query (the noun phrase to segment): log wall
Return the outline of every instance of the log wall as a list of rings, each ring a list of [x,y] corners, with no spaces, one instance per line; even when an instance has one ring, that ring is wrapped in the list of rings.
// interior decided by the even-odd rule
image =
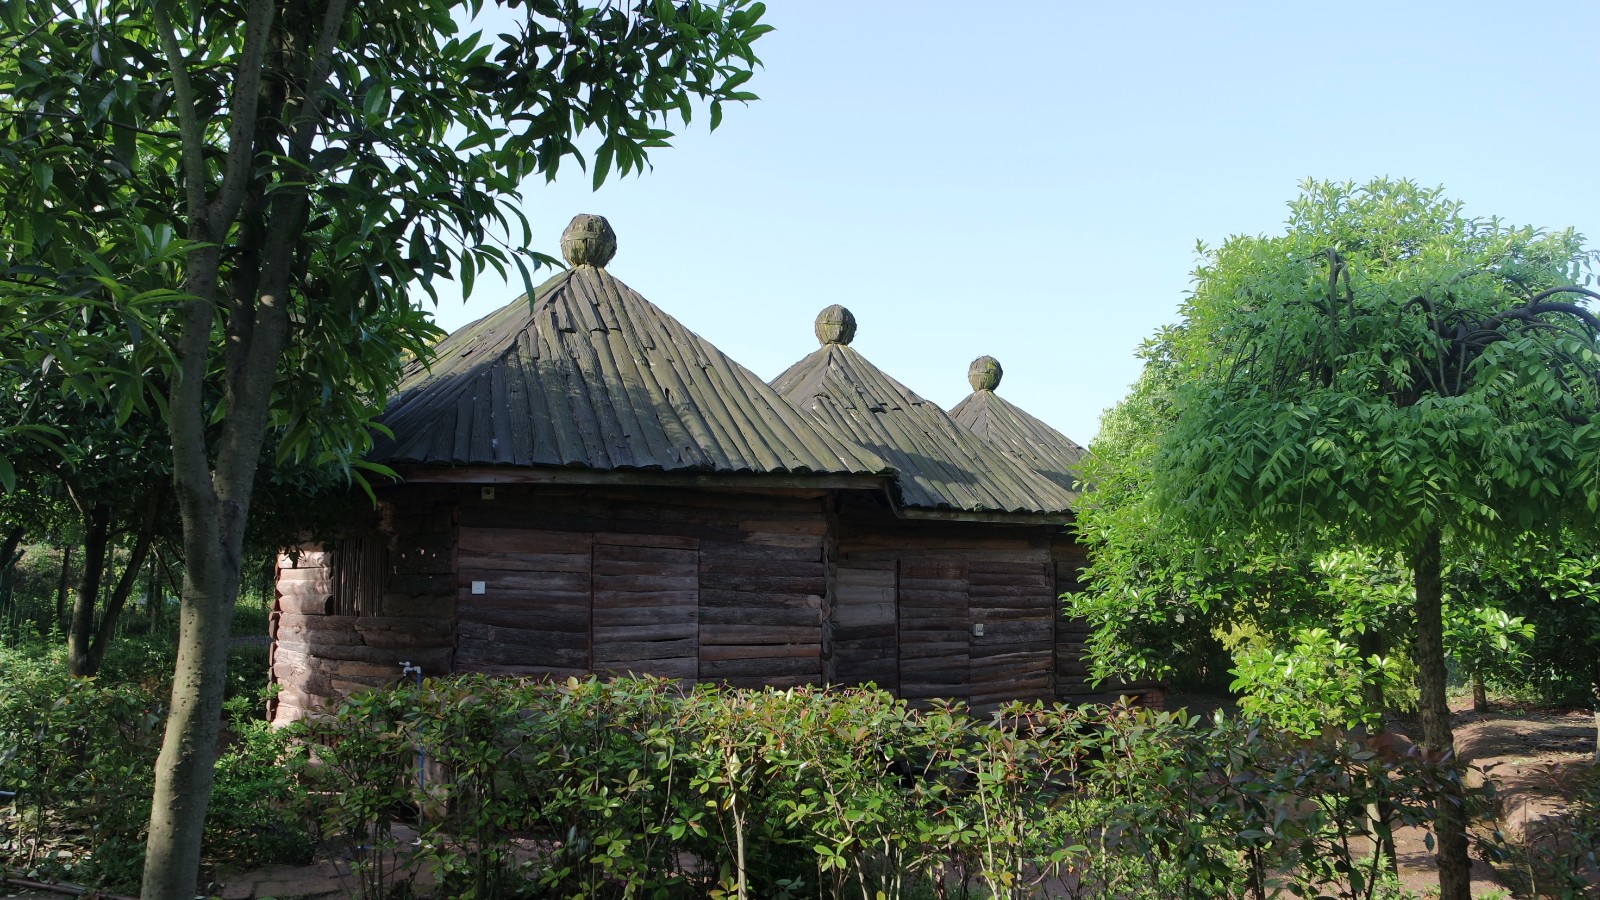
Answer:
[[[830,634],[829,681],[837,683],[876,683],[921,706],[933,698],[962,699],[981,711],[1014,699],[1052,699],[1054,675],[1054,602],[1049,532],[1043,527],[897,520],[884,510],[846,502],[840,512]]]
[[[452,595],[453,537],[449,499],[422,492],[400,507],[384,502],[371,523],[353,531],[350,539],[330,549],[306,545],[278,558],[274,611],[270,618],[272,677],[280,689],[271,709],[273,722],[284,724],[324,709],[329,701],[362,689],[395,683],[405,661],[421,666],[431,675],[452,670],[455,609]]]
[[[464,625],[457,669],[558,675],[584,672],[643,673],[741,686],[820,684],[823,604],[827,586],[825,492],[800,490],[757,494],[728,491],[651,488],[540,488],[501,488],[492,501],[468,495],[458,507],[463,553],[492,535],[500,554],[525,553],[518,578],[542,565],[537,578],[561,592],[558,605],[540,611],[545,620],[526,619],[520,628],[503,619],[481,639],[469,639],[466,623],[480,605],[497,603],[505,593],[491,582],[482,596],[470,594],[472,580],[489,580],[480,555],[464,555],[456,591]]]
[[[1044,526],[901,521],[881,507],[806,490],[750,492],[652,487],[498,486],[491,498],[477,486],[405,485],[386,491],[377,516],[333,551],[306,550],[279,558],[272,670],[281,687],[274,721],[292,721],[360,688],[392,683],[408,660],[431,674],[466,671],[543,677],[636,673],[744,687],[874,683],[919,704],[941,697],[967,700],[980,711],[1013,699],[1104,701],[1130,691],[1157,700],[1154,684],[1087,684],[1084,624],[1065,619],[1057,595],[1076,589],[1083,549]]]

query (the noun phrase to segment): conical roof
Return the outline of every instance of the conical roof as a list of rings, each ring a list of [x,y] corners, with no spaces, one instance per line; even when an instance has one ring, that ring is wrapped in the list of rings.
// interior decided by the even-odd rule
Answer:
[[[563,251],[574,265],[537,288],[531,301],[526,296],[444,338],[430,367],[414,364],[381,419],[394,438],[380,435],[369,458],[382,463],[569,467],[599,470],[681,470],[717,473],[878,474],[888,471],[885,462],[816,426],[752,373],[609,274],[603,267],[615,250],[615,237],[602,218],[580,215],[563,235]]]
[[[1070,491],[1003,453],[961,425],[946,412],[884,373],[848,344],[855,332],[855,319],[844,307],[832,306],[819,315],[815,331],[823,345],[770,383],[781,395],[814,418],[834,434],[860,444],[896,468],[901,504],[908,509],[953,510],[975,513],[1025,513],[1069,517],[1075,497]]]
[[[1080,491],[1076,471],[1087,450],[1039,419],[995,393],[1003,373],[999,364],[993,357],[983,356],[969,366],[969,380],[975,390],[951,410],[952,418],[1008,455],[1071,492],[1075,501]]]

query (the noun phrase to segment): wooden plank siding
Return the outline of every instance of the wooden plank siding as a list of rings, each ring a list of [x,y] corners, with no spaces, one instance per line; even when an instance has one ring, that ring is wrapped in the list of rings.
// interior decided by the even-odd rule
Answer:
[[[746,687],[815,684],[822,681],[822,611],[826,587],[824,491],[758,493],[616,487],[502,487],[492,501],[466,495],[460,504],[461,529],[578,537],[584,542],[590,565],[586,590],[592,605],[587,660],[571,656],[571,674],[639,672]],[[465,628],[457,668],[483,671],[488,649],[468,648]],[[549,665],[550,671],[527,674],[563,675],[568,669]]]
[[[273,673],[282,687],[279,721],[305,715],[358,688],[393,682],[403,660],[422,663],[429,674],[467,671],[540,677],[640,673],[743,687],[873,683],[921,705],[936,697],[968,700],[980,712],[1012,699],[1110,700],[1120,686],[1088,686],[1082,656],[1085,631],[1060,615],[1056,592],[1073,589],[1082,549],[1042,527],[904,521],[869,503],[842,504],[828,490],[718,491],[626,486],[498,485],[491,496],[475,486],[430,484],[392,487],[357,548],[366,568],[381,545],[388,569],[374,606],[370,584],[354,585],[355,599],[339,599],[337,550],[280,560]]]
[[[966,700],[970,693],[970,675],[968,669],[970,654],[969,568],[966,559],[901,558],[898,567],[899,696],[912,701],[940,698]]]

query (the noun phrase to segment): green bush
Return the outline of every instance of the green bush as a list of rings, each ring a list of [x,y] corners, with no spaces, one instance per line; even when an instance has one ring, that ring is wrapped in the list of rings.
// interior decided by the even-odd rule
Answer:
[[[1389,826],[1426,822],[1432,797],[1459,771],[1412,756],[1383,755],[1333,730],[1309,739],[1226,718],[1210,723],[1135,708],[1011,705],[992,718],[974,718],[958,703],[919,712],[876,690],[719,691],[704,685],[688,690],[657,679],[531,683],[466,676],[357,696],[329,719],[299,724],[293,733],[307,745],[303,768],[326,833],[347,839],[368,897],[384,896],[425,866],[451,897],[908,897],[914,890],[943,898],[975,888],[993,899],[1032,896],[1050,878],[1086,897],[1376,896],[1383,869],[1368,857],[1368,804],[1393,810]],[[421,811],[421,838],[414,847],[393,841],[389,822],[402,808]]]
[[[117,891],[136,890],[141,876],[154,766],[160,743],[169,688],[166,679],[146,673],[142,680],[133,677],[139,660],[157,661],[163,652],[159,644],[120,640],[100,678],[75,678],[67,674],[62,649],[37,643],[0,650],[0,790],[16,792],[9,805],[0,807],[0,869],[47,880],[66,880]],[[303,802],[281,766],[288,748],[284,737],[257,723],[234,719],[238,739],[219,761],[204,850],[210,863],[234,865],[306,861],[313,843],[304,826]]]

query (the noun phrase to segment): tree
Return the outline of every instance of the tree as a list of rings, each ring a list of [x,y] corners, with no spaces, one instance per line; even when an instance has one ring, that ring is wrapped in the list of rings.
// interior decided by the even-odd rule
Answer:
[[[459,276],[467,289],[483,269],[518,266],[529,286],[526,226],[513,203],[524,177],[553,175],[586,129],[599,141],[590,169],[595,182],[642,168],[649,150],[667,145],[666,114],[689,121],[694,97],[708,100],[713,128],[725,102],[754,99],[740,88],[758,63],[749,46],[766,31],[761,3],[645,2],[588,8],[573,0],[507,0],[517,26],[496,37],[461,33],[460,22],[481,10],[477,0],[398,0],[368,3],[253,0],[192,5],[168,0],[24,0],[6,5],[0,75],[0,130],[12,163],[31,186],[3,201],[9,297],[45,304],[85,295],[114,304],[131,271],[159,271],[171,296],[149,297],[171,316],[156,343],[170,348],[169,393],[149,399],[165,412],[185,567],[173,698],[157,773],[143,888],[145,898],[192,897],[213,766],[228,634],[258,464],[270,425],[282,428],[284,455],[319,453],[359,472],[369,421],[391,386],[403,352],[424,353],[428,325],[408,296],[414,286],[432,295],[435,280]],[[284,361],[323,390],[287,396],[275,390]]]
[[[1600,323],[1582,304],[1598,295],[1580,284],[1592,259],[1573,232],[1549,233],[1466,217],[1459,204],[1407,181],[1377,180],[1363,186],[1310,182],[1290,205],[1288,228],[1278,237],[1234,237],[1204,255],[1172,341],[1175,417],[1153,455],[1152,495],[1157,508],[1191,533],[1225,541],[1232,535],[1272,535],[1291,548],[1339,543],[1402,556],[1411,572],[1418,686],[1424,745],[1439,753],[1454,749],[1445,689],[1441,575],[1445,553],[1501,545],[1531,530],[1554,535],[1564,522],[1592,530],[1600,500],[1600,356],[1595,352]],[[1460,795],[1443,796],[1435,809],[1442,900],[1467,899],[1469,863]]]

